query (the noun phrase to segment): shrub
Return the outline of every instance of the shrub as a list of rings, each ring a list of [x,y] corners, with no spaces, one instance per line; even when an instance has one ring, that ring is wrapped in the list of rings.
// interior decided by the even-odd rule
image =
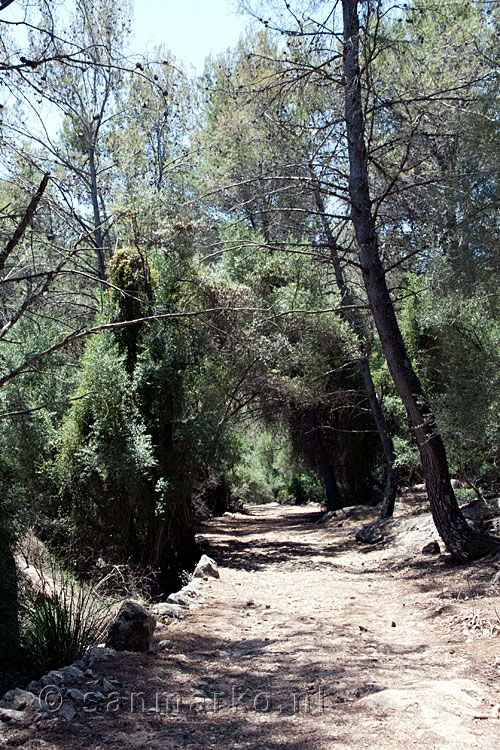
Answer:
[[[21,635],[22,655],[26,671],[31,679],[36,678],[49,671],[69,664],[83,657],[86,651],[104,640],[110,617],[111,602],[99,597],[94,588],[80,584],[67,573],[52,570],[50,578],[41,574],[41,583],[44,589],[29,587],[24,593],[24,600],[21,604]]]

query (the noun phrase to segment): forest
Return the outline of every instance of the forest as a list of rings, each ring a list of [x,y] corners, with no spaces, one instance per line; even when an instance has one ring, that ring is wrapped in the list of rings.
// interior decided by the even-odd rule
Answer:
[[[146,585],[156,601],[174,591],[201,555],[194,534],[197,521],[252,503],[321,503],[327,512],[357,505],[377,506],[381,517],[391,517],[400,489],[424,482],[436,530],[452,558],[463,564],[499,550],[500,539],[469,525],[459,508],[462,502],[498,496],[500,489],[500,43],[500,5],[497,0],[408,0],[241,0],[249,25],[236,46],[207,60],[203,75],[189,75],[164,46],[147,55],[130,54],[133,11],[124,0],[1,0],[0,5],[0,236],[0,688],[18,682],[30,634],[17,584],[15,552],[27,537],[38,540],[73,577],[88,582],[113,565]],[[21,20],[7,20],[15,3]]]

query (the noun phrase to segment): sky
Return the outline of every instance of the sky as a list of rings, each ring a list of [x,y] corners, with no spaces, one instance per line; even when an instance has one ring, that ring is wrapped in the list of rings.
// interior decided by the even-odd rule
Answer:
[[[161,42],[180,61],[184,62],[188,70],[192,65],[197,73],[203,72],[204,61],[209,54],[222,52],[235,45],[250,19],[236,12],[237,0],[134,0],[133,40],[132,45],[134,52],[144,52]]]

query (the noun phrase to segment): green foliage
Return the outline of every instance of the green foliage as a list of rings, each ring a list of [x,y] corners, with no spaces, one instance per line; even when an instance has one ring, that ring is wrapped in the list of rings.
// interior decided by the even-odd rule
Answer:
[[[287,492],[292,502],[298,505],[310,503],[322,503],[324,499],[324,491],[318,478],[318,476],[311,472],[305,473],[296,473],[292,475],[287,483]]]
[[[239,446],[240,458],[235,463],[230,474],[230,479],[234,495],[247,503],[284,502],[288,496],[287,487],[288,479],[294,468],[295,464],[290,443],[286,434],[265,429],[263,425],[255,424],[239,435]]]
[[[491,491],[498,487],[498,446],[500,442],[500,361],[498,351],[500,322],[495,295],[492,299],[490,290],[492,279],[478,280],[466,295],[462,287],[452,287],[450,281],[454,274],[454,265],[444,261],[435,264],[435,269],[429,276],[426,290],[407,304],[404,317],[406,334],[415,364],[431,395],[439,427],[448,445],[453,472]]]

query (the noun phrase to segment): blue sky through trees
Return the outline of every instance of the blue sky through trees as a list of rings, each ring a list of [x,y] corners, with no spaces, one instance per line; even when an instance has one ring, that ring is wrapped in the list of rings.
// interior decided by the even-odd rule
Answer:
[[[134,0],[133,40],[132,45],[134,52],[141,52],[152,49],[155,45],[164,44],[188,69],[192,64],[198,73],[202,72],[205,59],[211,53],[215,54],[234,46],[250,19],[237,13],[237,0]]]

